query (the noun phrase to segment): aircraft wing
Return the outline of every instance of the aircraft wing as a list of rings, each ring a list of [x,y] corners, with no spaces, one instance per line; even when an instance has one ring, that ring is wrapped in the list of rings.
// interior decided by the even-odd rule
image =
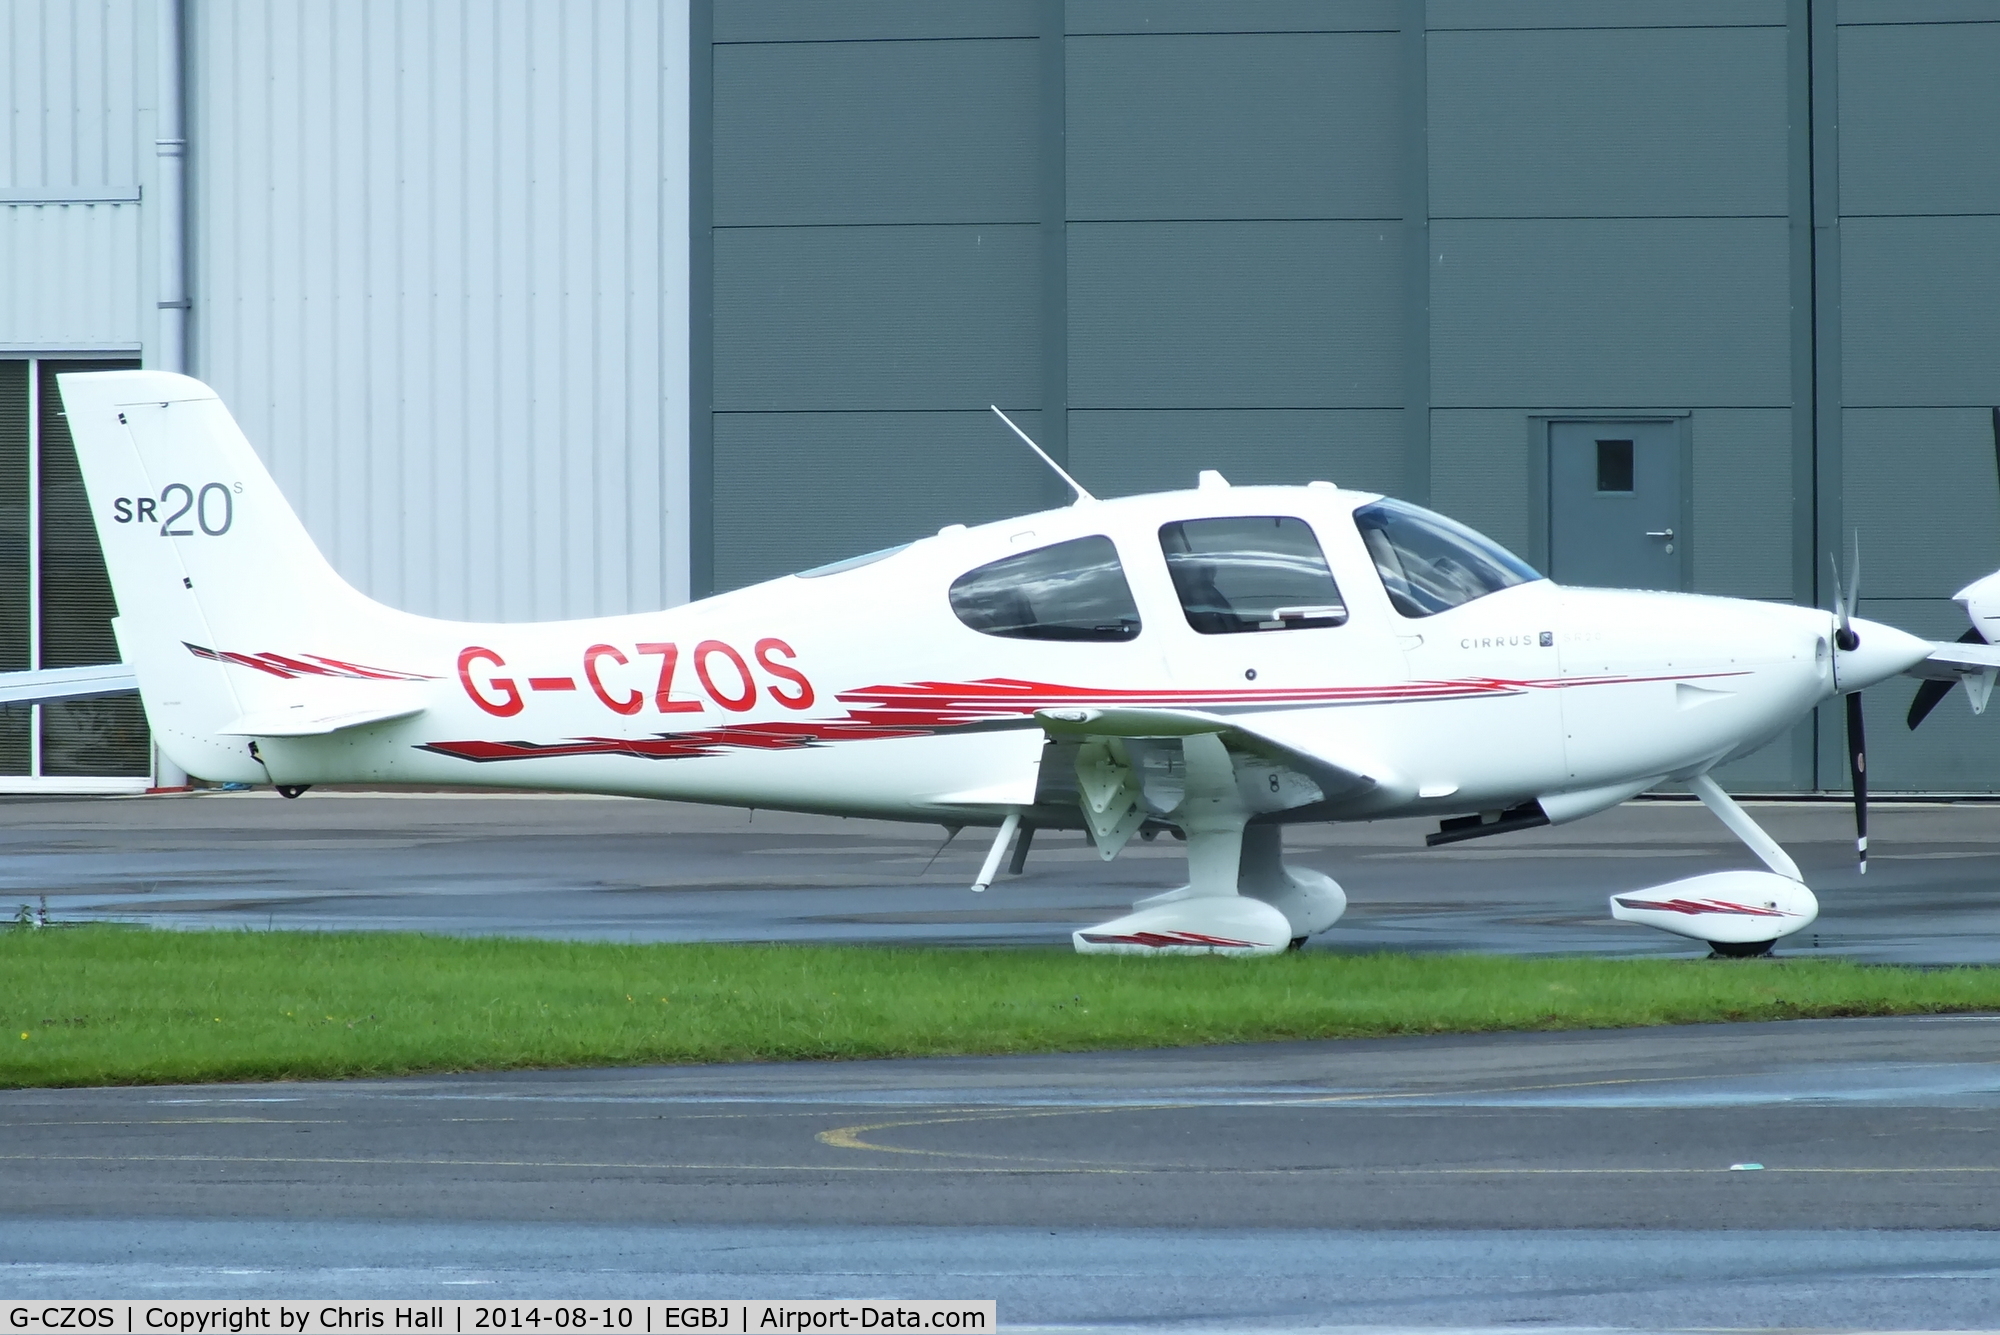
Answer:
[[[1061,740],[1084,740],[1092,738],[1159,739],[1215,734],[1232,753],[1255,758],[1308,779],[1320,792],[1321,800],[1335,802],[1357,798],[1384,784],[1388,778],[1354,763],[1345,763],[1298,747],[1232,719],[1202,711],[1152,707],[1115,707],[1039,710],[1035,718],[1049,736]]]
[[[1932,680],[1955,682],[1969,676],[2000,671],[2000,645],[1960,642],[1938,643],[1928,658],[1905,670],[1907,675]]]
[[[124,663],[108,665],[0,673],[0,705],[41,703],[98,697],[137,690],[137,681],[132,669]]]

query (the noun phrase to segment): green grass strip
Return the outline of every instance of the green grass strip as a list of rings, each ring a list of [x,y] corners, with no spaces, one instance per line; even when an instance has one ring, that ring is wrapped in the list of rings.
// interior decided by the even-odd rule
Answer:
[[[961,950],[823,946],[629,945],[367,933],[187,933],[91,927],[0,933],[0,1087],[378,1076],[405,1073],[644,1064],[1072,1051],[1343,1037],[1563,1029],[2000,1009],[2000,968],[1914,970],[1819,959],[1735,962],[1316,953],[1261,960],[1101,958],[1054,950]]]

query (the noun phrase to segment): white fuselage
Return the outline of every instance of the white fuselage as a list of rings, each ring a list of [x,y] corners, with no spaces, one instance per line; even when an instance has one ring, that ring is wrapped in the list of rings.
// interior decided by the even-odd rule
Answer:
[[[1813,609],[1690,595],[1520,584],[1422,618],[1395,611],[1352,516],[1371,497],[1324,486],[1220,487],[1085,504],[926,538],[880,559],[813,576],[790,576],[664,612],[573,622],[489,626],[407,618],[393,642],[350,643],[330,624],[326,644],[215,644],[236,678],[319,672],[324,661],[425,679],[426,707],[415,717],[330,736],[259,739],[261,763],[275,783],[379,782],[563,789],[930,821],[985,820],[1034,802],[1044,741],[1035,709],[1132,704],[1222,712],[1285,744],[1378,776],[1368,800],[1337,811],[1300,807],[1284,820],[1462,814],[1574,793],[1577,816],[1660,780],[1695,773],[1770,741],[1835,692],[1830,615]],[[1348,611],[1344,624],[1252,634],[1198,634],[1182,611],[1157,536],[1163,523],[1221,516],[1292,516],[1312,526]],[[1087,535],[1111,538],[1140,615],[1140,633],[1118,644],[1004,639],[963,625],[946,597],[956,577],[1008,555]]]

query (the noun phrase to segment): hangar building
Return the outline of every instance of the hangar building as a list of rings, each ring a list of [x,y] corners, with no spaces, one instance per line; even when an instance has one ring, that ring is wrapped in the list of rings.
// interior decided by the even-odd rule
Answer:
[[[984,409],[999,402],[1099,495],[1185,485],[1205,466],[1240,482],[1330,480],[1425,502],[1488,532],[1556,576],[1825,605],[1829,554],[1861,536],[1864,614],[1945,639],[1965,628],[1949,594],[2000,564],[2000,80],[2000,0],[512,0],[0,0],[6,128],[0,161],[0,669],[79,662],[103,651],[108,600],[45,381],[52,363],[181,365],[222,392],[340,570],[373,596],[432,615],[520,619],[640,610],[1061,498]],[[136,715],[100,701],[0,722],[5,787],[143,783]],[[1917,735],[1900,727],[1907,686],[1869,693],[1878,790],[2000,791],[2000,730],[1953,700]],[[1734,768],[1732,787],[1763,792],[1845,787],[1836,716]]]

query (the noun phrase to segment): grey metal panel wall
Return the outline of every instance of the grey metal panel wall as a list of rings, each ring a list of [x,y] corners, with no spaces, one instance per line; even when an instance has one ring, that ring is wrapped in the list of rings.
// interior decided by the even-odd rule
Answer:
[[[755,43],[716,47],[714,220],[717,226],[854,223],[1031,222],[1037,217],[1036,43],[1017,41]]]
[[[1394,407],[1400,403],[1400,234],[1388,222],[1294,222],[1071,224],[1070,231],[1071,406],[1079,408],[1186,407]]]
[[[1033,410],[1041,403],[1042,266],[1038,44],[1012,39],[1037,32],[1035,7],[1003,4],[791,6],[724,1],[716,5],[713,381],[715,581],[723,589],[920,535],[949,522],[975,522],[1040,505],[1047,494],[1036,465],[1004,436],[984,405]]]
[[[1755,409],[1706,408],[1693,412],[1691,421],[1695,586],[1701,593],[1783,601],[1792,598],[1792,414],[1789,408]]]
[[[1433,410],[1431,420],[1433,507],[1478,529],[1516,552],[1527,553],[1531,546],[1529,493],[1531,475],[1525,414],[1517,410]]]
[[[1394,31],[1398,25],[1397,0],[1070,0],[1065,8],[1069,33],[1196,33]]]
[[[1867,593],[1880,599],[1943,599],[1973,580],[2000,568],[2000,482],[1995,479],[1995,447],[1989,407],[1848,409],[1843,414],[1845,467],[1843,474],[1844,506],[1849,526],[1860,534],[1863,543]]]
[[[792,41],[806,42],[1034,36],[1040,0],[850,0],[716,0],[714,34],[717,43]]]
[[[1839,41],[1839,84],[1843,109],[1840,146],[1840,199],[1843,214],[2000,213],[2000,97],[1995,97],[1995,78],[2000,69],[2000,22],[1981,24],[1947,23],[1843,28]]]
[[[9,0],[0,14],[0,227],[0,350],[39,351],[135,348],[152,333],[155,318],[150,293],[153,249],[140,202],[37,203],[33,200],[141,191],[153,182],[154,5],[144,0]]]
[[[1400,150],[1396,121],[1382,112],[1394,106],[1398,83],[1394,33],[1313,33],[1072,39],[1068,44],[1068,207],[1071,220],[1123,219],[1397,218],[1401,213]]]
[[[1455,29],[1665,28],[1674,26],[1713,27],[1736,25],[1784,25],[1786,0],[1615,0],[1614,4],[1601,0],[1427,0],[1429,25],[1433,31]]]
[[[719,412],[818,409],[947,409],[1036,403],[1036,235],[1033,226],[1002,224],[990,226],[907,227],[727,228],[716,232],[715,403]],[[831,475],[813,484],[839,482]]]
[[[1837,32],[1840,328],[1837,371],[1841,402],[1840,504],[1845,527],[1861,535],[1867,571],[1865,606],[1888,622],[1938,638],[1955,638],[1966,622],[1948,594],[2000,565],[2000,480],[1995,479],[1991,405],[2000,404],[2000,107],[1993,93],[2000,46],[2000,4],[1900,2],[1894,5],[1843,3]],[[1910,790],[2000,788],[2000,721],[1973,717],[1953,699],[1916,735],[1892,728],[1870,757],[1877,784]],[[1885,687],[1870,693],[1870,710],[1905,698],[1904,692]]]
[[[1359,409],[1351,410],[1175,410],[1071,411],[1069,469],[1094,495],[1113,496],[1193,486],[1201,469],[1217,469],[1237,484],[1299,484],[1321,478],[1352,489],[1394,492],[1401,482],[1402,410]]]
[[[206,0],[190,7],[190,110],[196,246],[195,371],[218,386],[335,565],[370,594],[423,613],[507,619],[578,616],[656,607],[685,597],[686,6],[649,0],[570,0],[498,10],[477,0],[272,7],[257,0]]]
[[[2000,250],[2000,216],[1973,217],[1847,218],[1842,221],[1844,399],[1849,406],[2000,404]]]
[[[1039,508],[1044,502],[1044,471],[1030,455],[996,436],[994,419],[984,409],[976,412],[864,412],[722,413],[715,419],[717,512],[730,520],[717,526],[716,571],[719,586],[728,589],[926,535],[949,523],[980,523]],[[1031,435],[1039,430],[1040,414],[1030,409],[1014,417]]]
[[[1787,210],[1786,32],[1784,28],[1745,28],[1434,32],[1429,43],[1431,209],[1439,217],[1676,216],[1783,216]]]
[[[1838,18],[1841,25],[1912,24],[1983,22],[2000,21],[2000,0],[1839,0]]]
[[[1071,464],[1091,484],[1114,494],[1191,485],[1198,469],[1213,467],[1239,482],[1329,480],[1397,490],[1402,468],[1404,194],[1395,6],[1387,4],[1077,3],[1068,6],[1070,32],[1068,45],[1067,96],[1069,422]]]
[[[1441,220],[1433,223],[1433,393],[1439,406],[1670,404],[1689,406],[1774,406],[1790,404],[1788,237],[1783,219]]]

